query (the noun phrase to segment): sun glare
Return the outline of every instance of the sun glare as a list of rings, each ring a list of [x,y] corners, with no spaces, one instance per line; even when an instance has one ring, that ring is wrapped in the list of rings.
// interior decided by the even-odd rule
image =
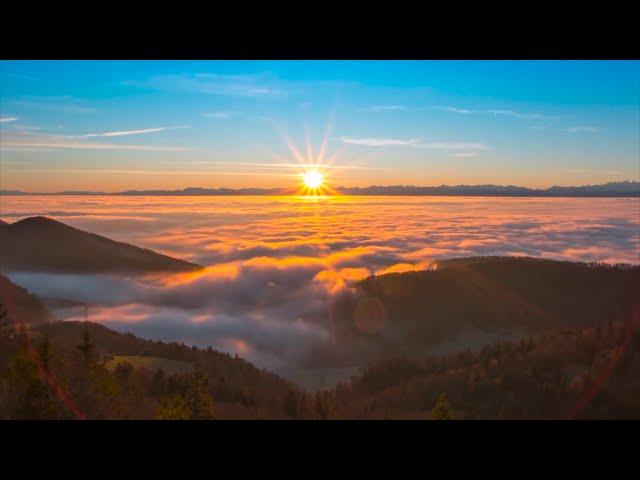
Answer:
[[[323,185],[324,179],[323,175],[317,171],[307,171],[303,176],[303,182],[305,186],[309,189],[313,191],[319,189]]]

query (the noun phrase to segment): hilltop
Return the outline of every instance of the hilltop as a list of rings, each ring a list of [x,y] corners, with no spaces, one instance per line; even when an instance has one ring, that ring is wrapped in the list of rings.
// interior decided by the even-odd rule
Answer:
[[[99,235],[83,231],[46,217],[38,216],[24,219],[10,224],[4,223],[0,224],[0,267],[9,270],[87,273],[110,272],[125,272],[136,273],[165,271],[170,272],[192,271],[202,268],[198,265],[177,259],[122,242],[118,242]]]
[[[433,269],[373,276],[356,284],[354,291],[339,298],[334,305],[334,317],[338,334],[343,338],[363,338],[376,345],[376,352],[388,354],[462,349],[503,338],[517,338],[559,327],[574,328],[598,327],[612,320],[628,324],[640,309],[638,290],[640,283],[640,266],[621,265],[617,266],[558,261],[525,257],[470,257],[437,262]]]

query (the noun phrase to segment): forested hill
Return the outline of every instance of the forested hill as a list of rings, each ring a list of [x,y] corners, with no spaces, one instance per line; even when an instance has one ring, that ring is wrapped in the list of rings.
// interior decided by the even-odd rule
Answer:
[[[93,322],[52,322],[50,314],[37,297],[0,275],[0,419],[73,419],[80,418],[103,419],[137,419],[286,418],[286,397],[296,388],[275,374],[259,369],[247,361],[212,349],[202,349],[174,342],[168,343],[145,340],[130,334],[120,333]]]
[[[10,270],[45,271],[85,273],[112,272],[127,272],[136,273],[166,271],[191,271],[202,268],[198,265],[125,243],[112,240],[105,237],[80,230],[46,217],[31,217],[9,224],[0,224],[0,267]]]
[[[89,322],[28,322],[26,337],[16,333],[16,306],[38,300],[6,279],[4,303],[0,309],[0,418],[190,419],[275,418],[447,418],[453,414],[458,418],[640,418],[640,340],[639,267],[586,264],[523,258],[486,257],[440,261],[434,270],[387,275],[366,279],[357,285],[355,294],[341,298],[335,318],[337,336],[359,335],[382,347],[351,382],[316,394],[302,392],[284,380],[241,359],[209,349],[204,350],[182,344],[148,341]],[[470,327],[480,330],[501,330],[515,327],[526,328],[533,333],[515,341],[489,341],[476,350],[460,345],[455,354],[428,354],[425,348]]]
[[[341,329],[345,332],[363,333],[382,342],[392,351],[421,348],[454,339],[463,330],[494,332],[519,330],[539,332],[558,327],[581,327],[603,325],[610,321],[629,322],[640,309],[640,266],[616,266],[567,262],[520,257],[475,257],[440,261],[430,270],[381,275],[368,278],[357,284],[355,294],[344,296],[336,305],[336,318]]]
[[[535,339],[529,338],[514,342],[499,342],[486,346],[477,352],[461,351],[448,355],[411,357],[397,356],[378,360],[351,381],[321,394],[331,409],[331,418],[373,419],[640,419],[640,317],[633,323],[610,322],[601,327],[578,329],[554,329]]]
[[[51,315],[39,298],[23,288],[15,284],[8,278],[0,273],[0,304],[4,305],[4,309],[12,311],[12,321],[31,325],[35,325],[45,323],[51,319]]]

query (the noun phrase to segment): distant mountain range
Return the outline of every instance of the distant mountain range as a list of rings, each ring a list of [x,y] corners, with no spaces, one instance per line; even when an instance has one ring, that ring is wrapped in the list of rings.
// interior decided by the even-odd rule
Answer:
[[[464,185],[449,186],[445,185],[429,187],[399,186],[373,186],[362,188],[339,188],[340,193],[352,195],[402,195],[435,196],[483,196],[534,197],[640,197],[640,182],[623,181],[625,182],[612,182],[600,185],[572,186],[555,186],[545,189],[534,189],[525,187],[492,185],[476,185],[472,186]]]
[[[86,232],[45,217],[31,217],[10,224],[0,221],[0,268],[10,270],[33,271],[45,271],[71,273],[125,272],[134,273],[167,271],[174,272],[200,270],[199,265],[177,259],[125,243],[112,240],[102,236]]]
[[[397,196],[489,196],[512,197],[640,197],[640,182],[634,181],[623,181],[596,185],[574,186],[555,186],[545,189],[538,189],[509,185],[505,186],[488,184],[484,185],[457,185],[453,186],[445,185],[425,187],[397,185],[393,186],[339,187],[335,189],[339,194],[352,195]],[[0,195],[103,195],[126,196],[195,196],[290,195],[295,193],[295,189],[273,188],[269,189],[253,188],[230,189],[226,188],[209,188],[189,187],[179,190],[129,190],[115,193],[83,191],[67,191],[51,193],[34,193],[11,190],[0,190]]]

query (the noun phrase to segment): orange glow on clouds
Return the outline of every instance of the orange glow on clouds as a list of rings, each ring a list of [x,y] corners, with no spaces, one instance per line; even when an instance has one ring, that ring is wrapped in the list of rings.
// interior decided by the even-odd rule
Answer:
[[[15,277],[15,282],[36,293],[55,298],[71,298],[90,304],[89,319],[143,336],[171,341],[177,339],[242,353],[262,366],[278,367],[292,348],[296,355],[331,339],[331,301],[366,276],[434,268],[438,259],[476,255],[524,255],[566,260],[638,263],[640,199],[375,197],[323,196],[311,197],[197,197],[3,196],[1,218],[9,223],[31,215],[44,214],[72,226],[201,264],[202,271],[181,274],[128,278],[70,275],[60,279],[54,275],[26,274]],[[371,332],[386,326],[384,312],[375,305],[361,305],[358,327]],[[82,309],[66,314],[66,318],[84,319]]]

